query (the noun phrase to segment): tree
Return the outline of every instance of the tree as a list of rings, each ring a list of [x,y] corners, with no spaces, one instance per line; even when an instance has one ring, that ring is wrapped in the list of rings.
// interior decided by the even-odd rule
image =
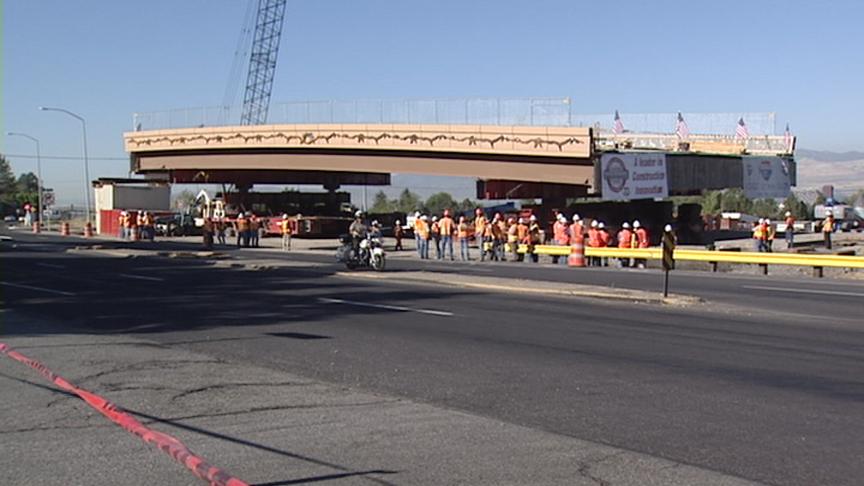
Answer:
[[[457,207],[457,203],[449,193],[444,192],[440,192],[429,196],[424,205],[425,209],[431,214],[440,214],[446,209],[452,209]]]
[[[771,218],[778,214],[778,206],[775,200],[765,198],[767,199],[758,199],[752,202],[752,213],[758,216]]]
[[[722,195],[721,208],[722,212],[733,212],[750,213],[752,210],[752,201],[745,195],[743,190],[738,188],[726,190]]]
[[[379,190],[375,195],[373,204],[371,208],[370,212],[378,214],[383,213],[389,213],[394,212],[396,205],[396,201],[388,199],[386,194],[383,190]]]
[[[16,183],[16,188],[18,192],[29,193],[38,193],[38,179],[36,175],[31,172],[20,175]]]
[[[191,190],[184,190],[174,196],[172,200],[172,207],[175,209],[179,209],[181,210],[189,208],[193,206],[196,198],[196,195]]]
[[[710,215],[717,215],[722,212],[723,192],[721,191],[706,191],[704,194],[701,202],[703,214]]]
[[[805,202],[798,199],[794,194],[790,194],[783,202],[783,212],[788,211],[797,219],[805,219],[810,217],[810,209]]]
[[[420,209],[421,209],[421,200],[419,196],[406,188],[402,192],[396,202],[396,210],[400,212],[408,214]]]
[[[10,203],[14,198],[14,193],[17,192],[16,182],[10,165],[6,158],[0,153],[0,201]]]

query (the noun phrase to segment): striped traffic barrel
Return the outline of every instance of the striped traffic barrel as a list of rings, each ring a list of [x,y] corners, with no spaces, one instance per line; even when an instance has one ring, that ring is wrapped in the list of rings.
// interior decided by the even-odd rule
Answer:
[[[568,257],[568,266],[575,267],[585,267],[584,246],[584,240],[583,240],[573,242],[570,246],[570,253]]]

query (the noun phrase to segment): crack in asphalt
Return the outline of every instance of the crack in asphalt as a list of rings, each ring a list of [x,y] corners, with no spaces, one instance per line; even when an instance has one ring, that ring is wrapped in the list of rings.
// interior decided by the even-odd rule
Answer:
[[[239,387],[281,387],[304,386],[314,385],[317,383],[311,382],[287,382],[277,383],[255,382],[216,384],[192,389],[184,391],[176,395],[172,396],[171,401],[174,401],[195,394],[209,391]]]
[[[620,451],[614,453],[605,455],[597,458],[577,462],[578,466],[577,472],[582,476],[592,481],[601,486],[611,486],[612,483],[600,477],[595,475],[590,472],[591,469],[608,460],[622,455],[627,453],[627,451]]]

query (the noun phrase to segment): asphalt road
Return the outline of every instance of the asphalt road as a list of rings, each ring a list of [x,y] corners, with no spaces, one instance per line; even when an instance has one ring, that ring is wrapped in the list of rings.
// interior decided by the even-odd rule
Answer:
[[[676,286],[708,299],[708,305],[685,309],[470,291],[448,287],[401,285],[333,277],[337,267],[324,265],[312,271],[291,269],[261,272],[208,268],[200,262],[159,259],[102,259],[66,254],[56,237],[22,237],[17,249],[2,252],[2,307],[63,324],[4,330],[4,334],[46,335],[63,332],[128,334],[228,359],[241,360],[322,380],[405,397],[552,432],[617,446],[770,484],[859,484],[864,472],[864,317],[864,285],[858,283],[723,276],[684,272],[674,275]],[[482,274],[639,288],[656,287],[659,273],[649,271],[571,270],[523,265],[432,265],[439,271]],[[426,263],[391,260],[393,271],[422,268]],[[723,308],[734,303],[750,311],[724,312]],[[317,256],[294,256],[284,258],[320,260]],[[256,252],[242,251],[240,258],[256,257]]]

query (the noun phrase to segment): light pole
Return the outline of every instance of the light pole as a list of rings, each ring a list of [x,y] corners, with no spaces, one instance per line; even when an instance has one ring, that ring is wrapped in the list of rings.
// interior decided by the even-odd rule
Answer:
[[[80,121],[82,125],[83,141],[84,168],[85,180],[86,221],[86,225],[92,225],[91,214],[90,187],[89,166],[87,148],[86,122],[84,118],[68,110],[62,108],[48,107],[39,107],[39,110],[44,111],[55,111],[64,113],[73,117]]]
[[[37,172],[38,209],[38,224],[40,229],[42,226],[42,214],[44,209],[43,204],[43,185],[41,169],[40,143],[38,139],[25,133],[13,132],[7,132],[7,136],[18,136],[26,138],[34,142],[36,146]]]

